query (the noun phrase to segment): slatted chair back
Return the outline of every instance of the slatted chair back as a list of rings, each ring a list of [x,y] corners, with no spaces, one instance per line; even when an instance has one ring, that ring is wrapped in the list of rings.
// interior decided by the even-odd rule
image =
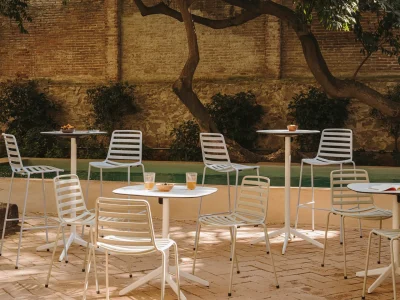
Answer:
[[[149,203],[145,200],[131,199],[109,198],[99,197],[96,201],[96,222],[95,243],[99,246],[104,245],[116,252],[124,252],[124,249],[118,249],[121,247],[126,247],[135,248],[135,252],[145,253],[154,251],[156,249],[154,231]]]
[[[366,193],[359,193],[349,189],[346,185],[353,183],[369,183],[369,177],[367,171],[362,169],[343,169],[341,170],[336,170],[331,172],[330,180],[331,182],[331,203],[333,208],[343,207],[349,205],[355,206],[364,205],[374,205],[373,195]]]
[[[321,137],[317,157],[323,160],[344,161],[352,161],[353,153],[353,145],[352,130],[348,129],[342,129],[323,129]]]
[[[222,134],[212,133],[200,133],[200,138],[202,153],[203,160],[204,164],[209,165],[217,164],[226,165],[230,165],[230,159],[226,145],[224,137]]]
[[[67,174],[58,176],[53,179],[58,216],[61,221],[66,223],[77,222],[83,221],[91,215],[87,208],[84,200],[80,182],[78,176],[74,174]]]
[[[264,221],[266,217],[268,206],[269,191],[270,183],[270,179],[266,177],[260,176],[245,176],[242,181],[240,190],[240,194],[238,200],[236,204],[235,213],[246,216],[250,220],[260,220]]]
[[[106,160],[110,162],[123,162],[127,161],[132,162],[137,162],[141,163],[142,159],[142,132],[137,130],[117,130],[112,133],[108,154]]]
[[[11,167],[13,172],[18,172],[19,170],[20,172],[23,167],[22,161],[18,147],[16,139],[14,135],[8,134],[3,133],[2,136],[4,137],[6,148],[9,163]]]

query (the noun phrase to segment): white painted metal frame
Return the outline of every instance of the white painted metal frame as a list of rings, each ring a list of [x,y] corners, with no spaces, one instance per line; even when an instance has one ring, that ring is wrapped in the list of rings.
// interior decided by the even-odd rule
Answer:
[[[99,247],[105,251],[106,265],[106,299],[109,300],[108,259],[108,254],[141,256],[148,253],[158,252],[162,254],[161,279],[161,299],[165,298],[165,284],[167,283],[176,288],[178,299],[180,298],[179,261],[177,244],[172,240],[168,238],[155,238],[150,208],[149,203],[144,200],[119,199],[105,198],[99,197],[96,202],[95,247]],[[169,274],[168,266],[169,248],[174,247],[176,281],[174,282]],[[86,299],[86,292],[88,284],[88,275],[90,270],[91,254],[89,254],[89,258],[85,282],[85,286],[83,299]],[[119,295],[125,294],[123,289]]]
[[[128,185],[130,185],[130,175],[132,167],[142,167],[142,171],[144,174],[145,169],[142,163],[142,132],[138,130],[115,130],[112,134],[108,153],[106,159],[100,162],[90,162],[88,170],[88,178],[86,192],[86,199],[88,199],[89,186],[90,182],[91,167],[100,169],[100,196],[102,196],[103,190],[103,169],[127,168],[127,175]]]
[[[47,279],[45,286],[47,288],[48,287],[55,255],[56,249],[59,243],[60,235],[60,230],[62,231],[63,243],[66,261],[68,264],[68,257],[67,244],[65,240],[65,235],[64,228],[68,225],[75,226],[89,226],[90,232],[91,243],[88,241],[84,241],[86,249],[86,254],[83,263],[82,271],[85,271],[86,260],[90,249],[90,253],[94,252],[93,247],[92,227],[95,225],[95,214],[89,211],[86,206],[78,176],[74,174],[67,174],[65,175],[58,176],[53,179],[58,217],[59,226],[57,232],[57,236],[54,244],[51,265],[50,263]],[[97,278],[97,272],[96,275],[96,289],[99,293]]]
[[[353,145],[352,130],[339,128],[330,128],[322,131],[318,152],[316,157],[308,159],[308,158],[301,160],[297,207],[296,216],[295,229],[297,229],[299,212],[299,208],[311,208],[312,220],[312,230],[315,231],[315,210],[326,210],[324,209],[315,208],[314,187],[314,180],[313,167],[316,166],[339,165],[341,170],[344,164],[352,164],[355,169],[355,164],[353,160]],[[302,185],[303,169],[304,164],[310,165],[311,171],[311,186],[312,194],[311,201],[304,203],[300,203],[300,199]],[[362,236],[361,223],[360,224],[360,236]]]
[[[252,226],[262,226],[264,230],[264,239],[266,243],[266,250],[269,255],[270,253],[271,263],[273,268],[275,284],[278,289],[279,287],[272,254],[270,247],[268,233],[265,221],[268,208],[268,202],[270,182],[269,178],[258,176],[245,176],[242,181],[239,198],[236,202],[233,212],[217,215],[208,215],[200,217],[198,221],[199,223],[196,233],[196,244],[197,246],[195,250],[192,271],[193,275],[195,272],[195,267],[199,242],[200,232],[202,226],[215,227],[220,227],[229,228],[231,236],[232,250],[232,258],[229,289],[228,296],[231,296],[232,292],[233,275],[234,265],[236,264],[237,273],[240,273],[237,256],[236,255],[236,242],[237,230],[239,227]]]
[[[57,175],[64,170],[49,166],[23,166],[22,160],[20,154],[15,136],[10,134],[3,133],[2,136],[4,137],[8,158],[9,163],[12,169],[12,173],[8,198],[3,227],[2,237],[0,245],[0,255],[1,257],[6,228],[6,223],[9,221],[15,221],[17,220],[21,222],[17,254],[15,269],[18,269],[19,258],[22,239],[22,232],[27,230],[44,229],[46,230],[46,242],[48,242],[48,228],[51,228],[55,226],[48,226],[48,219],[46,209],[46,194],[44,180],[44,173],[56,173]],[[38,218],[44,218],[45,226],[38,226],[26,228],[24,226],[26,220],[39,217],[26,217],[26,207],[28,199],[30,177],[34,174],[41,174],[42,183],[43,203],[44,216]],[[8,215],[12,192],[13,183],[15,174],[27,176],[27,181],[22,214],[22,218],[8,218]]]
[[[388,268],[391,272],[393,288],[393,292],[394,300],[398,299],[397,298],[396,287],[396,274],[398,274],[398,267],[396,267],[394,251],[394,242],[400,239],[400,229],[384,230],[380,230],[374,229],[370,232],[369,236],[367,252],[365,268],[364,280],[363,285],[362,299],[365,299],[366,291],[366,285],[368,273],[370,252],[371,243],[372,235],[378,235],[381,241],[381,237],[384,237],[390,240],[390,248],[391,264]],[[380,246],[380,241],[379,244]]]
[[[324,266],[325,257],[327,245],[327,235],[329,227],[329,220],[331,214],[340,216],[341,218],[343,241],[344,276],[347,280],[346,255],[345,226],[345,218],[354,218],[360,220],[376,220],[380,222],[380,228],[382,228],[382,220],[388,219],[392,217],[392,212],[375,206],[372,194],[355,192],[347,187],[348,184],[357,183],[369,183],[369,179],[367,171],[360,169],[343,169],[332,171],[330,176],[331,194],[331,209],[327,216],[327,220],[325,234],[325,238],[323,256],[321,266]],[[380,263],[380,259],[381,239],[379,242],[378,263]]]
[[[253,166],[231,163],[224,137],[222,134],[212,133],[200,133],[200,140],[204,165],[202,180],[202,184],[204,187],[206,173],[207,169],[222,173],[226,173],[227,177],[228,193],[228,212],[231,212],[230,179],[229,177],[231,172],[235,172],[235,195],[234,200],[236,204],[238,190],[239,172],[246,170],[256,170],[257,177],[259,174],[259,166]],[[198,214],[198,219],[200,219],[202,206],[202,197],[200,199]],[[199,222],[197,220],[197,226],[199,226]],[[194,246],[194,251],[196,248],[196,243]]]
[[[209,187],[197,187],[193,190],[189,190],[184,186],[177,185],[169,192],[161,192],[157,190],[146,190],[143,185],[136,185],[134,186],[129,186],[120,188],[113,191],[113,193],[130,196],[153,197],[158,197],[160,205],[162,203],[162,238],[167,239],[169,236],[170,202],[170,198],[198,198],[215,193],[218,189]],[[163,269],[159,268],[143,276],[142,278],[120,291],[120,295],[124,295],[148,282],[153,279],[159,277]],[[203,279],[181,270],[179,275],[187,280],[195,282],[204,286],[209,286],[209,282]],[[177,288],[169,274],[167,274],[167,280],[176,294],[177,292]],[[174,266],[169,266],[169,273],[176,273]],[[185,300],[186,298],[181,290],[180,295],[181,299]],[[166,263],[168,266],[168,261]]]
[[[272,238],[284,234],[284,241],[282,249],[282,254],[285,254],[288,243],[292,238],[292,235],[300,238],[320,248],[323,248],[323,245],[319,242],[300,232],[296,228],[291,228],[290,211],[290,196],[291,174],[291,138],[299,135],[308,134],[315,134],[320,132],[316,130],[298,130],[294,131],[282,130],[259,130],[258,133],[267,134],[272,134],[284,137],[285,141],[285,222],[284,227],[273,232],[268,234],[270,238]],[[264,241],[262,237],[251,242],[253,244]]]

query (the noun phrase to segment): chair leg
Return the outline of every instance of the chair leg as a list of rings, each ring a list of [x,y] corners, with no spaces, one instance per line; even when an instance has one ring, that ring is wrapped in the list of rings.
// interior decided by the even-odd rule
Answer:
[[[100,168],[100,196],[102,196],[103,192],[103,177],[102,168]]]
[[[379,240],[378,244],[379,242],[378,251],[378,259],[377,263],[380,264],[381,252],[381,244],[382,238],[379,234]],[[382,220],[380,220],[380,225],[379,229],[382,229]]]
[[[128,187],[130,185],[131,179],[130,180],[131,174],[131,170],[129,165],[127,168],[128,170],[127,171],[128,175],[127,173]]]
[[[271,259],[271,264],[273,268],[274,276],[275,280],[275,284],[276,288],[279,288],[279,285],[276,272],[275,266],[273,258],[272,252],[270,249],[270,244],[268,232],[267,228],[265,224],[263,224],[264,229],[264,233],[266,244],[267,254],[269,254]]]
[[[62,230],[62,235],[64,247],[65,257],[65,263],[68,263],[68,255],[66,242],[65,235],[64,225],[61,230]]]
[[[105,252],[105,257],[106,273],[106,299],[109,300],[110,296],[108,295],[110,294],[109,291],[109,257],[107,249]],[[95,251],[94,248],[93,251]]]
[[[239,172],[240,171],[236,170],[236,174],[235,187],[235,194],[234,205],[234,209],[236,209],[237,200],[238,194],[238,188],[239,176]]]
[[[89,163],[88,174],[86,189],[86,195],[85,199],[86,203],[87,203],[89,199],[88,196],[89,192],[90,178],[91,170],[91,166]]]
[[[88,281],[90,270],[91,264],[92,252],[90,249],[86,269],[85,281],[83,295],[83,300],[87,299],[86,298],[86,294],[88,286]]]
[[[143,176],[143,181],[144,183],[144,178],[145,168],[143,164],[141,164]]]
[[[8,200],[7,204],[6,209],[3,226],[2,236],[0,246],[0,256],[2,255],[2,251],[5,235],[6,228],[6,224],[8,217],[9,208],[11,197],[13,184],[14,176],[14,172],[12,172],[11,180],[10,183],[10,187],[8,196]]]
[[[234,258],[235,262],[237,271],[237,274],[240,274],[240,271],[238,262],[237,255],[233,256],[233,232],[233,228],[231,226],[230,230],[231,240],[231,256],[232,256],[230,259],[232,262],[232,257],[235,257]]]
[[[49,282],[49,280],[50,278],[55,256],[56,250],[60,235],[60,231],[62,226],[61,222],[60,225],[58,227],[56,237],[55,243],[53,249],[52,258],[50,264],[47,278],[45,286],[47,289]]]
[[[343,218],[344,217],[340,216],[340,236],[339,234],[340,241],[341,246],[343,243]]]
[[[295,226],[295,230],[297,230],[299,216],[300,200],[301,190],[302,184],[303,166],[303,160],[301,161],[300,172],[299,183],[298,194],[298,198],[296,210],[296,217]]]
[[[227,174],[227,178],[228,194],[228,211],[231,212],[231,205],[230,198],[231,200],[230,195],[230,174],[229,172],[225,173]]]
[[[368,273],[369,264],[369,260],[370,252],[371,242],[373,231],[371,231],[369,235],[368,242],[367,251],[365,267],[365,272],[363,284],[362,299],[365,299],[366,291],[366,285]]]
[[[162,252],[162,267],[161,284],[161,300],[164,300],[165,296],[165,292],[166,278],[167,273],[166,270],[166,254],[163,250]]]
[[[85,272],[86,265],[88,256],[88,251],[89,253],[90,244],[88,240],[85,253],[85,257],[83,263],[82,272]]]
[[[25,197],[24,201],[24,205],[23,209],[21,225],[20,230],[19,240],[17,254],[16,264],[15,269],[18,269],[18,265],[20,253],[20,251],[22,240],[22,234],[24,227],[25,218],[27,201],[29,188],[30,174],[28,174],[27,180]]]
[[[197,253],[199,245],[199,241],[201,228],[201,224],[199,223],[197,228],[196,235],[196,239],[195,243],[196,247],[195,249],[193,262],[192,271],[193,276],[195,273],[195,267],[197,255]]]
[[[390,242],[390,249],[391,259],[392,273],[393,291],[394,300],[398,299],[397,298],[396,285],[396,267],[394,259],[394,249],[393,245],[394,241],[393,238]]]
[[[315,199],[314,178],[313,169],[313,165],[311,165],[311,178],[312,196],[312,206],[311,210],[312,216],[312,231],[316,230],[315,229]]]
[[[342,218],[343,222],[342,220],[343,226],[343,249],[344,265],[344,279],[347,279],[347,271],[346,254],[346,249],[345,232],[345,217],[343,216]]]
[[[89,231],[90,229],[90,237],[92,246],[91,249],[93,257],[93,262],[95,274],[95,280],[96,290],[97,294],[100,294],[99,286],[98,281],[97,267],[96,258],[96,252],[95,254],[96,249],[95,247],[92,227],[90,225]],[[106,256],[108,260],[108,255],[106,251]]]
[[[327,242],[327,238],[329,226],[329,222],[331,213],[330,211],[327,216],[326,228],[325,233],[324,243],[323,254],[321,266],[324,267],[325,256],[326,254]]]
[[[174,243],[175,262],[176,270],[176,278],[177,290],[178,300],[180,300],[180,278],[179,267],[179,263],[178,248],[176,243]]]
[[[232,261],[231,264],[230,278],[229,289],[228,296],[231,296],[232,294],[233,275],[234,265],[234,261]],[[233,247],[232,256],[235,257],[236,255],[236,239],[237,231],[236,227],[233,227],[233,241],[232,239]]]
[[[45,221],[46,233],[46,243],[48,243],[48,222],[46,204],[46,195],[44,179],[44,173],[42,173],[42,184],[43,202],[43,208]],[[46,250],[49,251],[49,249]]]

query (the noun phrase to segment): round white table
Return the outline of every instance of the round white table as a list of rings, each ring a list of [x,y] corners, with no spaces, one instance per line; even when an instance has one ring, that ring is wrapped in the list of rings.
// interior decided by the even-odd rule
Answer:
[[[282,228],[269,234],[269,237],[272,238],[283,234],[285,235],[283,247],[282,254],[285,254],[289,239],[291,239],[291,235],[293,235],[309,242],[323,249],[323,244],[320,243],[312,239],[306,235],[298,231],[291,227],[290,212],[290,192],[291,170],[291,138],[301,135],[308,134],[316,134],[321,131],[315,130],[298,130],[294,131],[284,130],[258,130],[257,133],[264,134],[269,134],[279,136],[285,138],[285,226]],[[253,242],[254,243],[264,241],[264,238],[260,238]]]
[[[155,186],[152,190],[146,190],[143,184],[141,185],[129,186],[116,189],[112,192],[121,195],[149,197],[156,197],[159,199],[159,203],[163,205],[162,222],[162,238],[168,238],[169,234],[169,223],[170,216],[169,198],[200,198],[217,192],[217,188],[197,186],[194,190],[189,190],[183,185],[175,185],[171,191],[167,192],[159,192]],[[119,295],[124,295],[133,290],[146,283],[152,279],[161,275],[162,268],[160,267],[141,278],[120,291]],[[199,283],[205,286],[209,286],[209,282],[187,272],[180,271],[180,276],[192,281]],[[177,287],[171,276],[168,273],[166,280],[176,294],[177,292]],[[175,273],[174,266],[169,266],[169,270],[171,273]],[[186,298],[181,291],[181,299],[186,299]]]
[[[399,183],[354,183],[348,185],[348,188],[354,191],[362,193],[381,194],[392,195],[392,229],[399,229],[400,221],[400,191],[380,191],[376,189],[370,189],[374,186],[385,185],[399,185]],[[372,293],[377,287],[381,285],[384,280],[389,276],[391,276],[391,263],[389,266],[381,268],[376,269],[368,270],[368,276],[379,275],[375,282],[368,288],[368,293]],[[394,260],[396,265],[396,273],[400,275],[399,258],[399,243],[396,239],[393,244],[394,250]],[[356,273],[356,277],[364,277],[365,273],[364,270]]]
[[[64,133],[60,131],[41,132],[41,134],[54,136],[62,138],[69,138],[71,141],[71,155],[70,153],[71,161],[71,167],[70,174],[77,174],[77,139],[83,137],[91,135],[102,135],[107,134],[107,132],[95,130],[76,130],[72,133]],[[67,252],[72,243],[76,243],[82,246],[86,247],[87,243],[76,231],[76,226],[70,226],[70,235],[67,242],[66,248]],[[47,244],[37,247],[36,251],[41,251],[49,249],[53,247],[54,243]],[[63,250],[59,258],[60,262],[64,258],[65,254],[65,250]],[[58,243],[58,245],[63,245],[63,238]]]

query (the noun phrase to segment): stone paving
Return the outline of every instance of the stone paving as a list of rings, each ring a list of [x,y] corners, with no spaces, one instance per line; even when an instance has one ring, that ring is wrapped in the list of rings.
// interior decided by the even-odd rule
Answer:
[[[355,278],[355,272],[364,269],[368,229],[364,230],[365,238],[360,239],[356,229],[348,229],[346,233],[348,248],[348,280],[343,279],[342,249],[338,239],[338,229],[334,227],[330,234],[325,267],[321,267],[322,250],[303,241],[296,239],[289,244],[286,254],[281,256],[282,241],[279,237],[271,240],[280,288],[276,289],[273,283],[270,261],[265,251],[265,244],[250,245],[252,239],[261,235],[261,228],[239,228],[237,251],[241,274],[234,274],[232,299],[299,299],[304,300],[333,299],[361,299],[362,278]],[[3,254],[0,258],[0,299],[81,299],[84,279],[84,274],[81,269],[85,251],[81,246],[73,245],[69,252],[69,263],[55,261],[49,287],[44,287],[51,256],[50,252],[36,252],[35,248],[44,243],[45,235],[40,231],[26,231],[24,235],[19,270],[14,270],[18,237],[15,233],[7,237],[4,245]],[[204,228],[201,235],[196,274],[210,282],[210,287],[205,287],[185,280],[181,281],[182,289],[188,299],[227,299],[230,266],[229,255],[229,231]],[[110,256],[110,277],[111,299],[160,299],[160,280],[154,280],[125,296],[119,296],[118,291],[161,264],[161,257],[155,253],[143,257]],[[171,226],[171,238],[177,241],[179,248],[181,270],[191,271],[195,228],[195,221],[172,221]],[[104,254],[97,255],[100,288],[101,294],[95,294],[94,277],[92,273],[87,299],[105,299]],[[389,279],[373,293],[367,295],[367,299],[393,299],[391,280]],[[386,266],[390,260],[387,241],[383,241],[381,265],[376,264],[377,242],[372,246],[371,267]],[[318,240],[323,241],[323,230],[313,232],[304,230]],[[166,299],[178,299],[167,285],[166,290]],[[130,261],[133,265],[133,278],[129,278],[127,267]],[[160,220],[155,220],[155,230],[159,235],[161,225]],[[270,231],[281,226],[277,224],[268,226]],[[50,239],[55,239],[55,230],[51,229]],[[367,284],[370,285],[376,277],[370,277]]]

